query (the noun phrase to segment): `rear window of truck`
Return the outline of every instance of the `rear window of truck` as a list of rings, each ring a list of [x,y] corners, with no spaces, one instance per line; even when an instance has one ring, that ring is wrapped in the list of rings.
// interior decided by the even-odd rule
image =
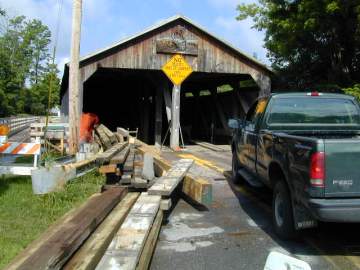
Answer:
[[[278,98],[273,100],[269,117],[267,121],[270,125],[284,124],[288,125],[307,124],[348,125],[360,125],[360,120],[358,107],[352,100],[339,98],[299,97],[294,98]]]

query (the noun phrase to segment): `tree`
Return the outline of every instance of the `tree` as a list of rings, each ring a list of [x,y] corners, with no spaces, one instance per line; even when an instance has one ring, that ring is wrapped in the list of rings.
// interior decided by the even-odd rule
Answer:
[[[273,67],[279,74],[281,86],[288,88],[302,89],[319,85],[337,85],[341,87],[349,87],[359,80],[360,70],[360,0],[259,0],[259,4],[240,4],[237,8],[239,12],[238,20],[243,20],[247,18],[253,18],[253,27],[258,30],[265,31],[265,46],[268,50],[268,55]]]
[[[19,16],[12,18],[8,18],[5,11],[0,8],[1,25],[0,40],[0,116],[6,116],[18,113],[45,114],[48,106],[48,95],[49,87],[53,88],[53,97],[59,94],[59,80],[57,76],[58,71],[55,65],[50,64],[52,61],[49,51],[49,47],[51,40],[51,33],[47,26],[43,25],[40,20],[28,20],[23,16]],[[50,105],[54,105],[60,99],[56,97],[51,99]]]

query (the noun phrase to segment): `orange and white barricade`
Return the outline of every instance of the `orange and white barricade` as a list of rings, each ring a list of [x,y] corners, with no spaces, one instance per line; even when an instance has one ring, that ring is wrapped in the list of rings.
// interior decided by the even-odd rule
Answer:
[[[30,155],[34,156],[34,161],[32,166],[26,166],[18,164],[14,164],[4,165],[0,164],[0,174],[26,175],[31,175],[31,170],[36,169],[38,164],[38,160],[41,153],[41,143],[28,143],[10,142],[6,142],[0,145],[0,155]]]

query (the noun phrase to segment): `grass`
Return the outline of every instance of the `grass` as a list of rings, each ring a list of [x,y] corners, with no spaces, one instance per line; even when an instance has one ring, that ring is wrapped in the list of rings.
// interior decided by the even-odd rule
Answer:
[[[40,196],[32,194],[31,177],[4,177],[0,178],[0,269],[3,269],[14,257],[43,232],[55,221],[71,209],[79,205],[83,202],[91,195],[99,191],[101,186],[104,182],[104,177],[95,172],[92,172],[68,183],[63,191]]]

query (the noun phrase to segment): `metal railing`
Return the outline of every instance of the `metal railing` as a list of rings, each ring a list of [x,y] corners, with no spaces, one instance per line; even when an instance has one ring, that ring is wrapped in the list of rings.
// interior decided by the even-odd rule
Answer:
[[[9,136],[10,136],[30,126],[31,123],[37,122],[41,119],[40,118],[39,116],[27,116],[25,117],[16,117],[0,118],[0,124],[4,124],[8,126],[9,128]]]

